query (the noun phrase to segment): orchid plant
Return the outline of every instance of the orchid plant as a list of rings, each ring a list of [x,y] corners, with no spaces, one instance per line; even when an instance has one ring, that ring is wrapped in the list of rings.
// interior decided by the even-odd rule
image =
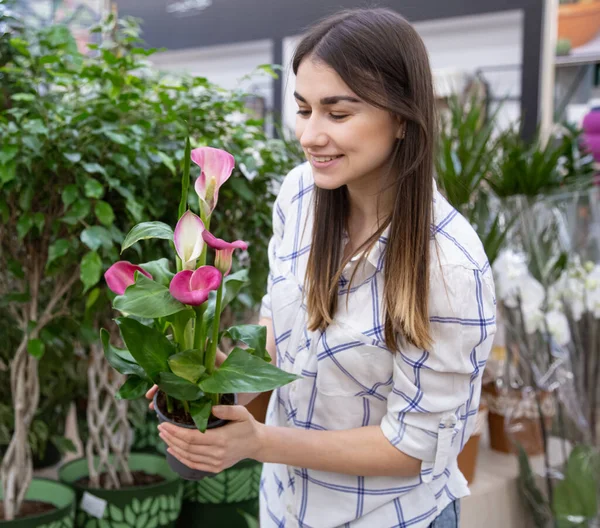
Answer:
[[[111,366],[129,377],[117,394],[118,398],[133,399],[140,397],[155,383],[165,395],[167,412],[183,411],[201,432],[206,430],[212,406],[218,404],[223,394],[231,393],[268,391],[296,380],[296,376],[285,372],[272,365],[266,349],[266,328],[258,325],[239,325],[220,331],[221,312],[235,297],[247,281],[247,269],[230,275],[234,250],[247,250],[248,246],[244,241],[225,242],[210,233],[211,216],[217,204],[219,189],[230,178],[235,162],[233,156],[226,151],[209,147],[191,149],[189,139],[186,146],[179,217],[175,230],[161,222],[144,222],[134,227],[123,241],[122,251],[141,240],[155,238],[170,240],[174,246],[177,272],[171,273],[169,259],[165,258],[137,265],[127,261],[116,262],[105,273],[106,284],[116,295],[112,307],[123,315],[116,320],[126,349],[120,349],[110,344],[108,330],[102,329],[101,334],[105,355]],[[190,159],[202,169],[194,185],[198,197],[199,215],[188,209]],[[217,350],[223,336],[246,347],[235,346],[223,363],[216,369]],[[214,250],[214,265],[207,265],[208,249]]]

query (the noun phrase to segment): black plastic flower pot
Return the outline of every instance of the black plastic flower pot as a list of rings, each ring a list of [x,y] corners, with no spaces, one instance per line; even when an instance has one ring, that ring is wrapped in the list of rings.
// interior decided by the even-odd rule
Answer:
[[[197,481],[207,477],[215,476],[215,473],[198,470],[189,467],[181,462],[171,454],[167,452],[166,458],[170,468],[182,478],[189,481]],[[153,398],[154,406],[160,424],[165,422],[187,429],[196,429],[196,425],[190,425],[177,423],[165,415],[158,405],[158,396],[160,391],[157,391]],[[207,429],[212,429],[224,426],[229,422],[226,420],[217,419],[208,423]],[[234,404],[237,404],[237,395],[233,395]]]
[[[5,528],[74,528],[76,496],[74,491],[69,487],[62,483],[46,479],[33,479],[27,491],[25,498],[26,501],[37,501],[51,504],[56,508],[52,511],[8,521],[0,520],[0,527]],[[0,486],[0,502],[3,498],[3,494]]]
[[[72,486],[76,492],[78,505],[75,523],[75,528],[173,528],[180,514],[183,494],[183,481],[170,469],[163,456],[151,454],[133,454],[129,458],[129,468],[133,471],[140,470],[146,473],[163,477],[163,481],[148,485],[110,489],[92,488],[79,484],[80,479],[89,476],[87,459],[77,459],[62,466],[59,471],[59,477],[61,481]]]

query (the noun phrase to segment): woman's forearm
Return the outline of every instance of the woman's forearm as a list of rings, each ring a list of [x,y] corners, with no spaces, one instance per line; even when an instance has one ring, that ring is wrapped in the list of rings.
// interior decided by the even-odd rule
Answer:
[[[421,461],[403,453],[390,444],[379,426],[370,426],[341,431],[315,431],[260,425],[260,446],[256,459],[262,462],[279,463],[295,467],[360,476],[401,476],[405,477],[416,476],[420,473]]]

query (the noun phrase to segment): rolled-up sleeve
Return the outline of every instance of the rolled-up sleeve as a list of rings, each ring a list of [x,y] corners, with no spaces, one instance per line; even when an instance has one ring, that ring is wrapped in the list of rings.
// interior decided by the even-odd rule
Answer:
[[[430,293],[430,320],[433,343],[428,351],[407,345],[395,354],[393,369],[393,388],[388,397],[387,412],[381,423],[382,430],[387,439],[400,451],[422,461],[421,476],[423,481],[428,482],[440,475],[458,455],[473,431],[480,399],[482,373],[491,348],[496,327],[495,320],[496,311],[493,279],[488,266],[486,271],[460,266],[447,266],[431,270],[432,278]]]

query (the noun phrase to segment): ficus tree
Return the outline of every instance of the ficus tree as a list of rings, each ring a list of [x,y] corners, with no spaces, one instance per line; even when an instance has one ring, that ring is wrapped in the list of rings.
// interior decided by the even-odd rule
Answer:
[[[243,95],[220,90],[201,77],[162,78],[146,61],[154,51],[140,47],[138,26],[133,22],[110,17],[94,30],[102,35],[101,44],[90,46],[90,56],[81,55],[68,28],[57,26],[0,36],[4,59],[0,64],[0,92],[4,97],[0,110],[0,300],[15,323],[18,344],[10,359],[15,431],[1,467],[6,516],[10,519],[18,510],[31,478],[31,455],[26,436],[38,404],[39,382],[36,366],[45,349],[43,328],[66,319],[78,322],[77,345],[91,353],[89,378],[100,382],[90,384],[88,420],[92,426],[87,451],[93,478],[99,470],[94,458],[118,454],[117,471],[108,470],[113,488],[128,479],[126,466],[128,447],[126,440],[117,446],[109,441],[127,428],[125,403],[114,404],[114,373],[109,375],[98,339],[98,328],[106,324],[109,293],[99,282],[108,265],[120,259],[118,250],[129,227],[150,217],[174,224],[176,211],[170,206],[179,199],[180,164],[185,137],[189,136],[193,146],[210,145],[229,149],[240,162],[233,173],[230,186],[220,197],[222,220],[214,234],[230,239],[242,238],[250,242],[250,272],[254,289],[245,304],[254,305],[262,293],[268,270],[266,248],[270,231],[270,204],[276,191],[275,183],[299,158],[289,155],[285,141],[266,139],[261,122],[230,118],[245,111]],[[152,257],[152,244],[144,246],[145,258]],[[102,423],[103,416],[122,417]],[[140,247],[134,245],[128,252],[138,252]]]

